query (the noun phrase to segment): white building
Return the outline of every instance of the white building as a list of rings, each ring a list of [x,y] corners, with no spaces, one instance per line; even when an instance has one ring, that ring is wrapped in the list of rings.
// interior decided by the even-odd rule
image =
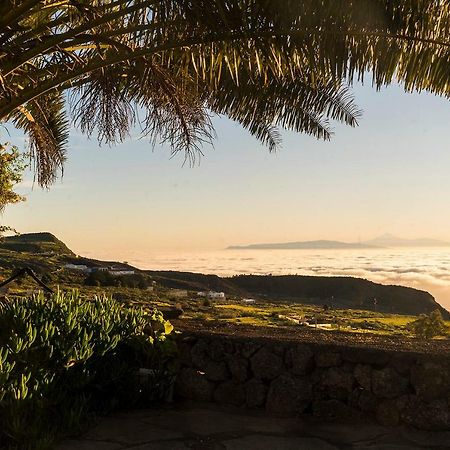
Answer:
[[[203,292],[197,292],[197,297],[205,297],[209,299],[216,299],[225,300],[226,298],[225,293],[223,292],[219,292],[211,291],[205,292],[201,291]]]
[[[207,297],[210,299],[216,299],[225,300],[226,298],[225,293],[223,292],[218,292],[210,291],[207,293]]]
[[[247,304],[255,304],[257,300],[249,298],[244,298],[246,299],[241,299],[242,303]]]
[[[108,271],[111,275],[116,276],[133,275],[135,274],[135,271],[133,270],[110,270]]]
[[[184,298],[188,297],[188,292],[187,290],[179,289],[170,289],[169,293],[172,297],[179,298]]]
[[[69,264],[65,264],[64,267],[65,269],[74,270],[80,271],[86,273],[90,273],[92,269],[85,265]]]

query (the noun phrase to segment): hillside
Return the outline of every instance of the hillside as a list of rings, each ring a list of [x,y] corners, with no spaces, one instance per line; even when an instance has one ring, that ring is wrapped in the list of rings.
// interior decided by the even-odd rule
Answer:
[[[37,274],[51,276],[53,284],[68,284],[77,287],[80,283],[84,283],[85,275],[65,270],[64,266],[69,263],[94,267],[108,267],[113,265],[122,269],[132,269],[137,273],[149,275],[162,287],[192,291],[212,290],[225,292],[229,296],[257,298],[276,301],[280,300],[321,306],[325,304],[338,308],[361,309],[390,313],[415,315],[430,312],[438,308],[442,311],[444,317],[450,319],[450,314],[438,304],[429,293],[415,289],[399,286],[386,286],[361,279],[348,277],[280,276],[267,276],[243,275],[232,277],[222,277],[188,272],[166,271],[142,271],[124,263],[96,260],[76,256],[65,244],[50,233],[33,233],[5,238],[0,244],[0,272],[3,278],[10,276],[12,270],[25,267],[32,267]]]
[[[30,233],[6,237],[0,242],[0,249],[8,250],[18,252],[23,252],[39,254],[45,253],[55,255],[74,255],[74,253],[61,241],[52,234],[47,232],[43,232],[39,233]]]
[[[275,300],[288,300],[293,303],[300,303],[318,305],[326,304],[338,308],[361,309],[390,313],[416,315],[424,313],[429,313],[439,308],[446,319],[450,319],[450,313],[439,305],[430,293],[412,288],[379,284],[363,279],[348,277],[326,277],[293,275],[275,276],[242,275],[225,278],[214,275],[207,275],[187,272],[165,271],[147,271],[159,284],[172,288],[196,290],[209,290],[222,291],[229,295],[234,295]]]
[[[260,295],[265,297],[289,299],[293,302],[301,301],[302,303],[321,304],[332,304],[341,308],[375,310],[388,313],[407,314],[416,315],[424,313],[429,313],[439,308],[445,317],[450,319],[450,314],[436,302],[433,296],[427,292],[407,287],[391,285],[383,285],[363,279],[348,277],[323,277],[288,275],[284,276],[264,276],[242,275],[229,279],[233,285],[254,295]]]

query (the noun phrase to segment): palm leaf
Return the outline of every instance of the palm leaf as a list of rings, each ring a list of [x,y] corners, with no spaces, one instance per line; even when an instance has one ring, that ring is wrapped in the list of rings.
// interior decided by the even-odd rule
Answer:
[[[426,91],[450,97],[450,3],[446,0],[207,0],[123,0],[67,1],[11,0],[0,5],[0,121],[14,117],[17,124],[29,133],[34,152],[39,158],[40,182],[47,185],[54,177],[54,170],[62,165],[63,147],[50,129],[49,113],[39,112],[49,97],[70,89],[75,123],[88,135],[97,130],[101,142],[114,142],[125,138],[139,111],[144,109],[143,132],[154,142],[167,142],[174,151],[185,150],[188,157],[199,152],[202,141],[210,141],[212,134],[209,116],[211,112],[228,115],[273,149],[279,145],[278,126],[326,139],[331,135],[330,120],[337,120],[354,126],[359,115],[347,88],[368,75],[376,88],[399,81],[407,91]],[[59,120],[64,123],[62,98],[58,96]],[[26,125],[27,114],[33,115],[33,121]]]
[[[29,141],[30,153],[35,163],[37,179],[38,183],[42,186],[48,186],[54,182],[58,170],[62,172],[65,160],[65,150],[67,143],[69,131],[69,124],[66,116],[64,100],[63,96],[60,92],[54,91],[38,98],[28,104],[23,108],[14,113],[11,117],[16,126],[24,131],[28,134]]]

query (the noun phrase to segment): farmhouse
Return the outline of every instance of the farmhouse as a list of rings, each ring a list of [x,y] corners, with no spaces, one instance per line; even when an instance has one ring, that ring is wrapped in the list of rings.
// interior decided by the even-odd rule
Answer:
[[[69,263],[64,265],[64,268],[70,270],[75,270],[80,271],[84,273],[89,273],[93,270],[86,265],[72,264]]]

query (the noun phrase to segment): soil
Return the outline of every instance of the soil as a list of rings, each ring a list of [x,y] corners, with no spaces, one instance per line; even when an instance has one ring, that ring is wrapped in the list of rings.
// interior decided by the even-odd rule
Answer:
[[[394,351],[446,355],[450,355],[450,339],[434,339],[426,340],[402,337],[396,335],[388,336],[365,333],[354,333],[335,331],[326,331],[304,327],[292,326],[267,327],[210,321],[176,319],[171,321],[176,329],[186,334],[218,335],[236,338],[258,338],[307,343],[315,345],[326,345],[363,348],[371,348],[383,350]]]

